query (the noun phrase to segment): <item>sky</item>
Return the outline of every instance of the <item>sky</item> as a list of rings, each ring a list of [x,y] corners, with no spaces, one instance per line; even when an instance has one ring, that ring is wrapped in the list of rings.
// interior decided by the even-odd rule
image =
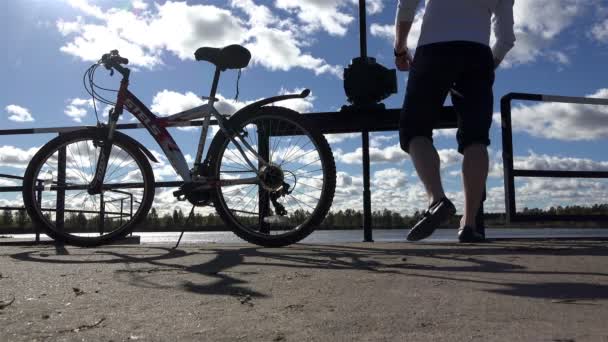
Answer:
[[[90,99],[82,86],[82,73],[105,53],[115,49],[130,60],[132,71],[130,89],[158,115],[168,115],[202,103],[198,96],[208,95],[214,68],[208,63],[194,61],[193,54],[198,47],[243,44],[253,53],[252,61],[242,74],[239,99],[235,102],[237,72],[223,72],[219,88],[220,112],[231,114],[246,103],[265,97],[311,89],[313,95],[307,99],[280,103],[303,113],[334,111],[346,103],[342,82],[343,69],[359,52],[358,0],[233,0],[229,1],[81,0],[6,0],[0,5],[1,45],[4,51],[0,56],[0,129],[92,125],[96,123]],[[519,92],[608,98],[608,0],[517,0],[514,8],[517,43],[497,72],[495,86],[495,114],[491,134],[491,161],[486,212],[504,212],[504,199],[499,101],[508,92]],[[608,170],[608,156],[605,151],[608,134],[608,106],[595,106],[526,102],[514,102],[513,111],[515,168],[555,170]],[[408,157],[399,147],[398,135],[394,132],[371,133],[372,210],[388,209],[407,214],[426,208],[426,196]],[[517,207],[544,208],[560,205],[582,205],[607,202],[608,182],[598,179],[564,179],[516,178]],[[333,210],[351,208],[362,211],[362,171],[360,134],[328,135],[337,165],[338,178]],[[387,67],[394,68],[392,53],[396,1],[367,0],[368,54]],[[0,136],[0,173],[22,175],[31,157],[52,135]],[[442,178],[448,195],[461,211],[463,200],[460,171],[461,157],[456,150],[455,130],[435,131],[435,140],[442,162]],[[197,130],[171,129],[185,154],[194,155],[199,134]],[[398,73],[399,92],[383,102],[390,108],[401,108],[408,73]],[[171,209],[178,205],[168,190],[158,189],[155,206]],[[175,177],[166,158],[154,166],[157,180],[171,180]],[[415,48],[424,9],[421,5],[408,43],[411,48]],[[161,150],[143,131],[127,131],[155,152]],[[21,205],[21,194],[2,194],[0,205]],[[120,79],[98,71],[100,84],[117,87]],[[16,185],[15,181],[0,178],[0,185]],[[131,122],[132,116],[124,115],[123,122]]]

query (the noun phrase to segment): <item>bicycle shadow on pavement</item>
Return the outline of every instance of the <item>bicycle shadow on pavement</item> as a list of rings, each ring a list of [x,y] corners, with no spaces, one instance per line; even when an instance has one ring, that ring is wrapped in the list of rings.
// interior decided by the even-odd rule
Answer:
[[[283,248],[266,248],[223,245],[218,248],[215,244],[205,248],[189,247],[177,250],[165,247],[141,246],[134,247],[110,246],[93,250],[70,248],[72,254],[52,256],[50,250],[31,250],[10,255],[12,259],[31,262],[84,265],[89,264],[109,264],[124,265],[124,269],[113,270],[116,281],[134,286],[149,288],[174,288],[203,295],[222,295],[240,297],[246,296],[262,298],[272,295],[255,289],[257,283],[248,279],[248,275],[259,275],[266,267],[279,268],[278,272],[286,273],[294,271],[302,273],[315,270],[332,272],[357,271],[391,275],[397,277],[416,277],[442,281],[483,284],[502,287],[485,291],[503,295],[560,300],[567,304],[580,304],[581,300],[608,299],[608,273],[595,272],[547,270],[530,270],[521,259],[530,256],[591,256],[608,257],[607,243],[590,241],[572,242],[566,241],[532,242],[502,241],[493,244],[463,245],[448,243],[428,243],[412,245],[386,244],[368,247],[357,244],[334,245],[328,244],[299,244]],[[607,281],[590,283],[578,282],[542,281],[542,277],[554,276],[581,277],[598,277]],[[538,277],[534,282],[511,282],[495,279],[496,275],[509,275]],[[156,281],[155,275],[168,272],[175,275],[175,283],[169,284]],[[183,274],[202,276],[202,279],[178,279]],[[233,270],[238,267],[246,270]],[[209,259],[201,263],[200,259]]]

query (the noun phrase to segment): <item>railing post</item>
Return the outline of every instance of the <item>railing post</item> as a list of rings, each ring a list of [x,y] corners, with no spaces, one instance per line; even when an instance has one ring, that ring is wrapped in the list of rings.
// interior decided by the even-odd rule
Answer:
[[[366,28],[367,30],[366,19],[366,5],[365,0],[359,0],[359,12],[360,34],[360,53],[362,58],[367,58],[367,33]]]
[[[372,231],[372,222],[371,201],[370,178],[370,169],[369,146],[369,131],[365,130],[362,133],[362,144],[363,156],[362,160],[363,166],[363,183],[364,188],[363,193],[363,205],[364,209],[363,218],[364,242],[373,242]]]
[[[506,223],[509,225],[516,214],[515,195],[515,190],[513,170],[513,148],[512,133],[511,110],[511,96],[509,94],[501,98],[501,111],[502,133],[502,153],[503,159],[504,181],[505,203]]]
[[[484,203],[486,199],[486,195],[487,193],[485,189],[484,190],[482,200],[479,207],[475,220],[476,222],[476,229],[477,233],[478,233],[485,237],[485,232],[484,211]]]
[[[56,221],[55,225],[58,230],[63,230],[65,227],[64,222],[65,224],[65,194],[66,172],[66,147],[64,146],[58,150],[58,175],[57,184],[58,188],[57,192],[56,215]]]
[[[270,209],[269,194],[260,184],[258,192],[259,208],[259,218],[260,232],[268,234],[270,231],[270,227],[269,223],[265,222],[263,218],[267,217]],[[257,130],[258,148],[258,153],[263,160],[270,162],[269,158],[270,148],[270,135],[268,130],[269,128],[267,123],[263,122],[263,123],[258,124]],[[264,166],[260,160],[258,163],[258,168]]]
[[[38,189],[37,192],[37,202],[39,207],[42,208],[42,190],[40,187],[43,185],[42,182],[38,181],[37,184]],[[37,224],[33,224],[34,229],[35,233],[35,242],[38,243],[40,242],[40,232],[39,228]]]
[[[122,226],[123,220],[123,210],[124,198],[121,198],[120,201],[120,219],[119,221],[121,226]]]
[[[105,209],[104,194],[102,190],[99,195],[100,197],[100,213],[99,226],[98,226],[100,234],[104,235],[105,229]]]

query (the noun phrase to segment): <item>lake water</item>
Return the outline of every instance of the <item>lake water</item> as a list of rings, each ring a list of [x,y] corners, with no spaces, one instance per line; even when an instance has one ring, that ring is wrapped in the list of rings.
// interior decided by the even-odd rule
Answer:
[[[507,238],[511,239],[526,238],[608,238],[608,229],[588,229],[584,228],[578,229],[547,228],[537,229],[498,229],[486,228],[486,234],[488,238],[501,239]],[[302,243],[338,243],[363,242],[363,230],[318,230],[302,241]],[[181,244],[228,243],[243,243],[243,241],[231,232],[185,232]],[[155,233],[137,232],[133,235],[138,235],[142,244],[172,244],[176,242],[179,236],[178,232]],[[377,242],[404,242],[408,230],[392,230],[378,229],[373,231],[373,239]],[[432,236],[424,241],[429,242],[457,242],[456,230],[446,229],[438,229]],[[35,239],[33,234],[13,236],[20,239]],[[43,240],[49,239],[44,235],[40,235]]]
[[[487,238],[608,238],[608,229],[547,229],[486,229]],[[363,230],[320,230],[315,232],[301,242],[306,243],[336,243],[359,242],[363,241]],[[243,241],[231,232],[186,232],[182,240],[184,244],[213,243],[239,243]],[[175,243],[180,233],[135,233],[141,236],[141,243],[148,244],[158,244]],[[379,229],[373,231],[373,239],[377,242],[404,242],[407,230],[387,230]],[[424,241],[445,242],[452,242],[457,241],[456,230],[438,229],[432,236]]]

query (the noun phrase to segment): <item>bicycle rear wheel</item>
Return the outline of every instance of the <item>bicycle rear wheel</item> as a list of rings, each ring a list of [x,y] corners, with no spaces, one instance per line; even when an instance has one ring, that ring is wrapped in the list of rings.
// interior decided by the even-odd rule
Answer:
[[[44,145],[34,156],[27,167],[23,184],[23,198],[26,209],[33,222],[45,231],[47,235],[58,241],[73,245],[86,247],[106,244],[125,236],[147,215],[154,197],[154,177],[147,158],[128,136],[116,131],[101,192],[93,195],[87,192],[88,186],[94,175],[100,152],[106,134],[104,130],[87,129],[63,134]]]
[[[311,127],[305,116],[286,108],[272,106],[260,108],[258,112],[237,114],[229,120],[228,125],[233,134],[239,134],[269,165],[259,162],[253,154],[247,153],[248,159],[254,163],[253,168],[246,161],[233,142],[221,130],[215,137],[209,149],[210,167],[211,176],[220,184],[212,194],[216,210],[222,219],[231,226],[235,234],[247,241],[261,246],[274,247],[285,246],[299,241],[312,233],[325,217],[332,203],[335,190],[336,175],[335,164],[329,144],[321,133]],[[223,180],[257,178],[258,182],[254,184],[226,185]]]

